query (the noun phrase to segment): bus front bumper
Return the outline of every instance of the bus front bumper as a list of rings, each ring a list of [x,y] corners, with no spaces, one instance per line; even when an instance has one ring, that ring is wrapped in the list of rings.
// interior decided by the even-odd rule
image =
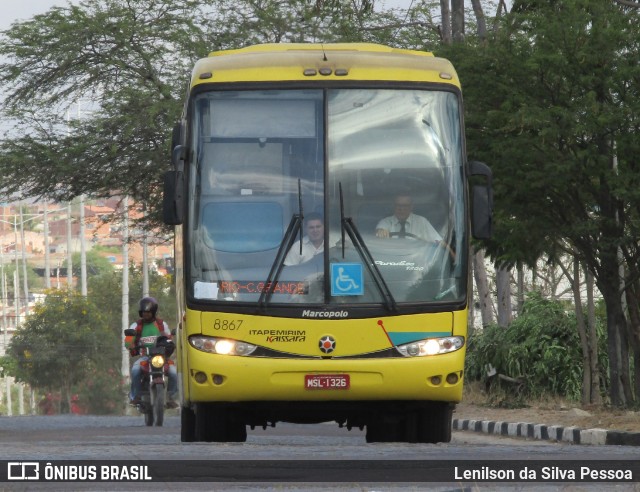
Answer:
[[[189,347],[187,353],[188,364],[183,364],[180,368],[184,392],[183,399],[190,402],[295,401],[321,401],[325,400],[348,401],[396,400],[458,402],[462,399],[464,349],[452,353],[428,357],[369,359],[293,359],[226,356],[205,353]]]

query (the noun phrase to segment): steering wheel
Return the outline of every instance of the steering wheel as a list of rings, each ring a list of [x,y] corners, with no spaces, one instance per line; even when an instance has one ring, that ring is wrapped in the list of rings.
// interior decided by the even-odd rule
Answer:
[[[404,232],[404,237],[414,239],[425,243],[429,242],[424,239],[414,234],[408,232]],[[389,235],[390,239],[392,237],[400,237],[401,232],[390,232]]]
[[[404,237],[413,239],[425,244],[433,244],[438,247],[448,251],[454,261],[455,261],[455,255],[450,248],[445,242],[441,241],[434,241],[426,240],[411,233],[405,231]],[[396,237],[400,237],[400,232],[389,232],[389,238]]]

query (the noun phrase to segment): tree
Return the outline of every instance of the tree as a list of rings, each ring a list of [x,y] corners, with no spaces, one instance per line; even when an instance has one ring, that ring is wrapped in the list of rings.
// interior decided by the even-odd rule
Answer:
[[[29,20],[12,25],[0,38],[0,56],[9,61],[0,64],[0,81],[5,97],[2,108],[5,117],[15,120],[15,129],[0,144],[0,188],[5,196],[16,195],[66,201],[83,194],[98,197],[127,194],[146,207],[149,219],[159,222],[161,203],[160,194],[162,173],[170,166],[169,150],[172,128],[182,109],[185,89],[193,62],[214,50],[237,48],[248,43],[291,41],[352,41],[390,39],[395,28],[385,28],[382,20],[396,19],[392,15],[374,13],[369,0],[353,1],[284,2],[273,0],[142,0],[86,0],[79,4],[54,8]],[[65,117],[72,104],[80,103],[85,111],[82,117],[71,119]]]
[[[451,50],[457,50],[458,69],[466,88],[470,151],[493,165],[496,198],[495,239],[489,246],[493,257],[514,264],[519,261],[531,266],[545,253],[551,258],[568,251],[563,245],[564,241],[593,275],[606,304],[611,403],[622,406],[633,401],[629,363],[629,342],[637,354],[639,329],[630,330],[623,308],[621,293],[638,285],[640,187],[638,131],[640,127],[638,88],[640,47],[637,35],[640,18],[637,10],[595,0],[564,0],[553,2],[516,2],[493,41],[485,48],[452,45]],[[627,273],[620,276],[622,266]]]
[[[112,263],[105,257],[92,250],[86,252],[86,261],[87,273],[89,277],[95,276],[115,271]],[[73,275],[80,278],[80,271],[81,253],[73,253],[72,255]]]
[[[112,271],[89,278],[88,292],[91,299],[101,307],[108,325],[112,330],[114,335],[120,340],[122,325],[121,313],[122,299],[122,276],[121,272]],[[175,287],[170,278],[161,276],[152,271],[149,276],[149,287],[150,295],[156,298],[159,304],[159,310],[158,315],[168,323],[171,328],[175,328],[178,321],[176,304]],[[129,293],[129,317],[132,322],[139,317],[138,312],[139,301],[142,297],[142,274],[139,267],[131,264],[130,268]]]
[[[594,316],[589,315],[587,323],[585,320],[581,296],[580,271],[581,267],[578,261],[574,259],[573,264],[573,273],[568,272],[570,271],[560,261],[559,264],[571,283],[574,296],[574,302],[577,328],[580,339],[580,343],[582,351],[583,362],[582,373],[583,371],[582,400],[582,404],[597,404],[601,403],[600,383],[600,369],[598,363],[598,353],[597,349],[598,343]],[[588,293],[588,310],[590,313],[593,309],[593,297]],[[587,289],[592,290],[592,284],[587,286]]]
[[[473,256],[473,260],[474,278],[477,290],[479,307],[481,312],[482,326],[485,327],[494,323],[494,320],[486,270],[485,263],[485,257],[483,249],[478,249]]]
[[[71,406],[72,388],[87,378],[90,370],[97,368],[105,371],[109,369],[119,345],[100,310],[80,295],[67,291],[58,291],[58,295],[48,295],[43,304],[38,304],[27,320],[15,333],[8,347],[8,353],[15,363],[8,368],[10,375],[36,389],[47,391],[60,390],[67,403],[67,409]]]
[[[134,196],[139,202],[157,204],[159,178],[167,163],[169,130],[180,111],[186,77],[192,61],[206,51],[191,19],[199,16],[201,2],[190,0],[147,0],[143,2],[116,0],[87,0],[79,5],[57,7],[28,21],[14,25],[3,33],[0,54],[10,60],[0,65],[0,79],[5,92],[4,113],[17,121],[17,130],[3,140],[0,150],[0,187],[4,193],[66,201],[80,195],[107,196],[119,192]],[[75,101],[83,101],[89,112],[82,118],[65,121],[65,112]]]

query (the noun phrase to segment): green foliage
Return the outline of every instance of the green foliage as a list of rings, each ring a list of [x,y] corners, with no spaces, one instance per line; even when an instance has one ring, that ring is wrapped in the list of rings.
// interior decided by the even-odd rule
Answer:
[[[125,400],[122,396],[128,391],[118,369],[111,367],[104,369],[95,365],[88,368],[83,379],[74,389],[74,393],[78,395],[79,399],[79,403],[85,412],[94,415],[121,414]]]
[[[580,399],[582,384],[582,355],[579,338],[577,333],[575,316],[566,312],[562,303],[543,299],[539,293],[531,293],[525,302],[522,313],[506,329],[493,325],[475,333],[468,343],[466,375],[471,380],[485,380],[488,366],[493,366],[499,374],[524,380],[523,395],[536,397],[546,394],[557,395],[576,400]]]
[[[88,278],[105,273],[114,272],[114,266],[108,259],[101,255],[93,248],[93,249],[86,252],[86,262],[87,276]],[[73,253],[72,258],[72,267],[74,276],[80,279],[81,269],[81,253]]]
[[[122,249],[120,246],[105,246],[98,244],[92,248],[92,252],[93,251],[97,253],[103,252],[101,253],[112,253],[110,254],[117,253],[115,254],[121,253]]]
[[[109,368],[120,352],[119,340],[115,338],[113,331],[109,329],[100,310],[85,298],[75,293],[59,291],[54,295],[48,295],[43,303],[36,306],[31,314],[13,337],[8,348],[8,354],[15,362],[7,367],[7,371],[18,380],[40,390],[61,390],[67,399],[71,396],[71,388],[87,378],[89,369],[95,367]]]
[[[609,352],[615,378],[609,384],[612,404],[625,404],[632,400],[632,378],[621,361],[626,355],[626,327],[620,293],[620,269],[627,271],[626,286],[638,292],[640,256],[640,87],[637,82],[640,78],[640,10],[615,2],[596,0],[559,0],[555,1],[518,2],[487,43],[454,45],[440,52],[452,60],[461,78],[464,92],[469,155],[491,165],[494,175],[494,237],[483,244],[490,256],[499,263],[514,265],[517,261],[532,267],[544,256],[552,261],[560,255],[571,254],[593,273],[597,287],[607,303]]]
[[[207,53],[202,38],[205,27],[195,28],[191,18],[199,18],[199,2],[192,0],[149,0],[137,2],[118,0],[86,0],[80,4],[54,8],[30,20],[15,24],[2,35],[0,53],[7,62],[0,64],[0,78],[3,88],[12,95],[4,100],[5,113],[16,120],[16,134],[2,143],[2,189],[9,194],[23,188],[20,193],[32,196],[47,196],[60,202],[83,193],[96,196],[110,195],[115,190],[128,193],[139,201],[157,202],[157,190],[163,168],[168,164],[168,143],[171,133],[170,129],[181,109],[185,78],[194,59]],[[65,122],[65,114],[70,104],[81,99],[89,112],[82,118]],[[68,132],[68,123],[74,128]]]
[[[99,301],[108,324],[118,337],[122,332],[122,273],[113,271],[89,278],[88,290],[91,296]],[[152,270],[149,274],[149,292],[151,296],[156,298],[159,304],[158,316],[167,322],[170,328],[174,328],[177,323],[177,312],[175,290],[175,286],[170,277],[161,276]],[[142,273],[140,267],[132,264],[129,269],[129,314],[128,319],[132,322],[139,317],[138,312],[139,301],[142,297]]]
[[[88,263],[88,270],[91,265],[96,266],[94,275],[89,275],[88,295],[86,299],[77,293],[58,290],[49,290],[45,302],[36,306],[10,343],[7,355],[0,359],[1,375],[10,375],[42,392],[62,392],[64,409],[72,394],[78,394],[81,406],[91,414],[121,413],[125,390],[120,372],[122,357],[122,273],[114,271],[108,262],[102,263],[97,259]],[[174,289],[167,278],[151,272],[149,279],[151,295],[158,299],[160,307],[159,315],[167,320],[171,328],[176,324],[176,309]],[[129,321],[137,319],[138,302],[142,295],[142,276],[139,269],[132,265],[130,273]]]
[[[638,130],[640,109],[636,80],[640,77],[638,30],[640,23],[640,11],[597,0],[565,0],[556,2],[538,2],[535,7],[519,10],[506,17],[489,43],[480,45],[454,45],[440,51],[453,60],[462,81],[465,97],[469,155],[491,164],[494,174],[495,196],[495,239],[488,245],[493,256],[511,263],[522,261],[530,265],[545,252],[551,252],[559,241],[568,240],[597,277],[606,277],[599,264],[620,243],[629,249],[630,264],[636,264],[640,253],[635,245],[640,234],[637,217],[640,201]],[[616,227],[616,219],[625,224],[625,228]],[[617,157],[617,167],[613,165],[614,153]]]
[[[15,262],[4,264],[2,269],[4,272],[6,280],[6,286],[7,290],[6,295],[11,303],[15,297],[16,287],[14,282],[15,278],[14,273],[16,270]],[[23,307],[25,305],[24,284],[23,276],[24,272],[21,256],[20,256],[18,268],[19,281],[17,287],[17,291],[20,303]],[[28,265],[26,270],[27,272],[27,282],[30,292],[32,292],[34,286],[37,287],[43,286],[43,279],[37,276],[34,270]]]
[[[251,0],[86,0],[78,4],[54,8],[32,19],[13,24],[0,38],[0,82],[7,97],[2,102],[3,115],[15,121],[13,133],[0,143],[0,190],[9,197],[13,194],[64,201],[80,195],[103,196],[127,194],[147,207],[146,220],[159,220],[162,173],[170,166],[169,147],[173,126],[182,111],[185,89],[193,63],[214,50],[239,48],[248,44],[272,42],[351,41],[395,42],[398,37],[409,39],[405,28],[391,27],[402,23],[393,12],[377,13],[369,0],[293,1]],[[83,116],[66,121],[67,110],[76,113],[75,101],[81,101]],[[413,16],[422,19],[426,13],[418,11]]]

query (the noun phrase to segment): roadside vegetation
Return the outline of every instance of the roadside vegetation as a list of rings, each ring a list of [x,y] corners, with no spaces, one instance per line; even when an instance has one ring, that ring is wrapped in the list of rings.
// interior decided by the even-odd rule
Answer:
[[[13,377],[30,389],[22,394],[24,408],[30,408],[32,397],[39,413],[61,413],[120,414],[124,412],[128,389],[121,374],[123,356],[122,343],[122,273],[115,270],[109,262],[98,260],[97,265],[88,260],[87,270],[98,272],[89,277],[87,298],[77,292],[52,289],[46,292],[46,298],[34,307],[33,311],[10,341],[6,355],[0,358],[0,375]],[[150,290],[160,303],[159,315],[169,323],[170,327],[175,327],[175,296],[171,279],[151,272],[149,280]],[[137,319],[138,302],[142,288],[142,275],[140,269],[132,265],[130,271],[129,320]],[[15,387],[12,391],[12,413],[17,414],[21,403],[19,391]],[[0,407],[0,414],[6,414],[8,409]],[[124,356],[128,362],[129,356],[125,352]]]
[[[506,408],[525,406],[531,401],[562,398],[579,404],[582,396],[583,362],[573,305],[565,302],[546,299],[538,292],[530,292],[521,311],[506,330],[496,324],[474,332],[469,341],[466,364],[467,381],[480,383],[488,405]],[[607,367],[606,350],[606,334],[604,320],[598,318],[597,328],[600,358],[599,367]],[[605,395],[609,384],[608,377],[605,373],[600,375],[600,386]]]

